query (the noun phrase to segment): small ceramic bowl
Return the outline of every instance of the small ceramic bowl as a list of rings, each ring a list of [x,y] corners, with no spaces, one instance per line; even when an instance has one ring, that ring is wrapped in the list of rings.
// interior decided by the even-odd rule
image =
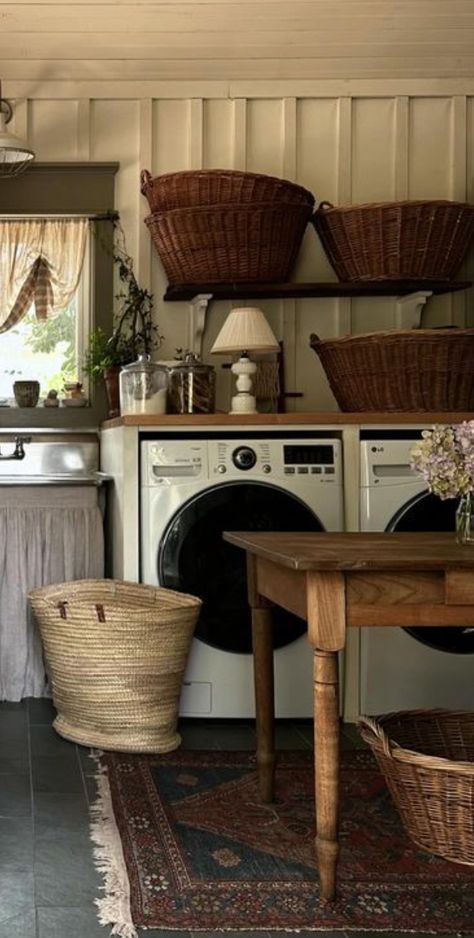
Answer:
[[[38,404],[40,389],[40,383],[35,380],[20,380],[14,382],[13,387],[14,396],[18,407],[34,407]]]

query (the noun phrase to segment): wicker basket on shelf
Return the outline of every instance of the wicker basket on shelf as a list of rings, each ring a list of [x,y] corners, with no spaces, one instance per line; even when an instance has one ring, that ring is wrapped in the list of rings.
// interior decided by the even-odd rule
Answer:
[[[323,202],[313,216],[312,221],[334,270],[341,281],[366,280],[403,280],[416,279],[449,280],[455,276],[463,260],[474,232],[474,205],[458,202],[438,200],[393,202],[334,207],[331,203]]]
[[[314,206],[314,196],[305,188],[287,180],[266,175],[234,170],[210,169],[206,170],[191,170],[164,174],[153,178],[147,170],[141,171],[141,192],[146,196],[152,213],[182,208],[228,204],[253,204],[257,202],[272,203],[286,202]]]
[[[451,329],[447,328],[381,332],[346,336],[329,340],[320,340],[317,335],[311,335],[309,343],[320,359],[339,407],[345,412],[388,411],[470,411],[474,409],[474,329]]]
[[[150,215],[145,220],[170,284],[233,282],[277,282],[287,280],[295,261],[307,223],[311,215],[311,206],[303,203],[259,203],[244,205],[235,204],[176,209]]]
[[[57,715],[53,725],[61,736],[83,745],[122,751],[151,752],[167,752],[176,748],[182,740],[177,732],[178,707],[183,676],[201,601],[195,597],[169,590],[124,581],[106,580],[81,580],[35,589],[28,595],[39,626]]]
[[[474,865],[474,713],[435,711],[409,711],[387,714],[375,718],[363,717],[360,721],[360,733],[374,753],[408,834],[417,845],[430,852],[454,862]]]

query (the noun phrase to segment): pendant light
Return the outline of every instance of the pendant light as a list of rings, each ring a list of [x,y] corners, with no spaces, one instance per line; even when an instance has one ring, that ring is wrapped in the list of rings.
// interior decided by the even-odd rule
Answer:
[[[8,101],[1,97],[1,82],[0,85],[0,179],[17,175],[25,170],[30,163],[34,160],[35,154],[24,141],[12,134],[7,130],[7,126],[11,119],[12,115],[12,108]]]

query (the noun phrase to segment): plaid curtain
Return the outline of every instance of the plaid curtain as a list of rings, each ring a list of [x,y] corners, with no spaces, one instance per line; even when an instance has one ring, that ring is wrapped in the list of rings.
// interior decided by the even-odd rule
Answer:
[[[7,331],[19,322],[34,303],[37,319],[45,319],[52,314],[67,308],[77,288],[83,264],[90,222],[84,218],[0,220],[0,333]]]
[[[54,307],[54,295],[51,280],[51,269],[45,258],[39,257],[35,262],[21,289],[16,301],[7,319],[0,327],[0,333],[7,331],[19,322],[28,311],[33,302],[37,320],[45,320]]]

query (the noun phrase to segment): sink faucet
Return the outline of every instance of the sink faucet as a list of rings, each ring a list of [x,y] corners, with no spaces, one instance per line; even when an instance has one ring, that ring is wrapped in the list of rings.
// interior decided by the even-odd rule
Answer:
[[[0,460],[20,460],[24,459],[25,455],[24,444],[31,442],[31,436],[15,436],[15,447],[14,451],[7,455],[3,455],[0,450]]]

